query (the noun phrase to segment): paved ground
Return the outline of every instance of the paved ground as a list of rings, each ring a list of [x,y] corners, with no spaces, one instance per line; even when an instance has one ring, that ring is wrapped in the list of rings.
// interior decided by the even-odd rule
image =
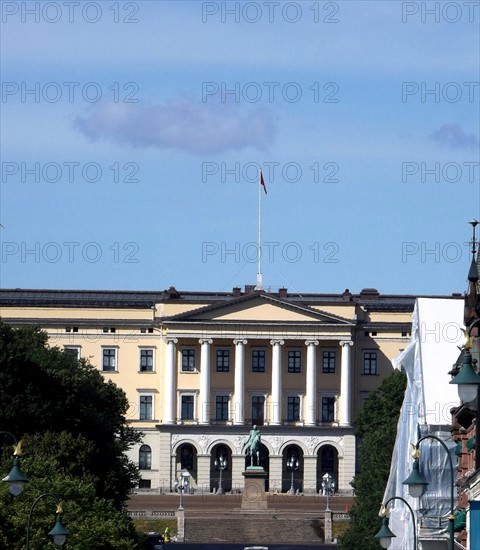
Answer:
[[[336,545],[294,545],[296,546],[288,545],[277,545],[277,544],[265,546],[260,546],[256,547],[251,545],[235,544],[204,544],[174,543],[173,547],[169,545],[164,545],[164,550],[179,548],[183,550],[243,550],[246,548],[252,548],[274,550],[288,550],[292,549],[297,550],[310,550],[314,549],[321,550],[331,550],[337,548]]]
[[[186,518],[204,518],[209,520],[222,518],[226,519],[233,514],[241,511],[241,495],[216,495],[212,494],[202,495],[183,495],[183,504]],[[325,497],[313,496],[291,496],[284,494],[268,494],[268,511],[262,512],[267,514],[284,513],[291,517],[297,515],[303,518],[316,518],[325,511],[327,502]],[[168,494],[162,495],[145,493],[132,495],[128,502],[129,510],[145,511],[149,515],[148,511],[173,511],[179,507],[180,499],[179,494]],[[200,550],[241,550],[254,545],[240,544],[217,544],[175,543],[171,546],[164,544],[163,549]],[[331,550],[338,547],[336,545],[320,544],[312,545],[292,544],[271,544],[257,547],[272,550],[311,550],[315,548],[319,550]],[[335,512],[345,512],[353,505],[353,497],[344,497],[334,496],[329,499],[330,509]],[[254,515],[258,512],[250,512]]]
[[[190,514],[197,516],[204,513],[208,514],[229,513],[240,510],[241,502],[241,495],[218,495],[208,494],[206,495],[184,495],[183,501],[186,517]],[[284,494],[268,494],[268,512],[281,511],[287,511],[291,513],[312,514],[317,514],[326,510],[326,498],[318,496],[292,496]],[[130,510],[176,510],[179,505],[179,494],[159,494],[133,494],[127,503]],[[329,499],[331,509],[335,512],[345,512],[353,505],[353,497],[346,497],[334,496]]]

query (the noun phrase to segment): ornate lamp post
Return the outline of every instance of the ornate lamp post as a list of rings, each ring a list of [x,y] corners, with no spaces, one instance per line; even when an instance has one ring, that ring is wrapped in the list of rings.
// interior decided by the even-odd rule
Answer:
[[[414,543],[413,550],[417,550],[417,541],[416,528],[415,515],[413,510],[406,500],[401,497],[394,496],[387,501],[382,507],[384,511],[384,516],[382,522],[382,526],[378,533],[373,537],[380,540],[378,541],[383,548],[388,548],[391,542],[392,537],[393,538],[397,536],[390,530],[389,525],[389,520],[387,514],[387,510],[388,504],[394,500],[400,500],[406,505],[410,512],[412,517],[414,537]]]
[[[480,319],[476,319],[469,327],[467,331],[468,338],[464,348],[463,362],[459,372],[451,379],[450,384],[458,385],[458,393],[461,400],[465,403],[470,403],[476,399],[476,429],[478,433],[480,422],[480,376],[475,370],[472,364],[472,358],[470,350],[473,338],[469,335],[473,329],[480,324]],[[480,469],[480,440],[477,433],[475,441],[475,470]]]
[[[458,393],[461,400],[466,404],[473,402],[476,398],[476,428],[477,436],[475,439],[475,470],[480,469],[480,440],[478,436],[478,427],[480,424],[480,376],[472,364],[472,358],[470,350],[473,345],[474,338],[471,333],[480,323],[480,319],[477,318],[468,325],[466,333],[466,340],[463,347],[464,354],[462,366],[459,370],[455,369],[449,373],[454,375],[450,383],[458,385]],[[473,229],[472,248],[472,257],[471,266],[468,275],[469,284],[476,288],[480,279],[477,264],[478,256],[476,248],[475,229],[479,222],[473,219],[470,223]],[[475,350],[478,352],[478,345]],[[472,306],[476,307],[477,303]],[[476,298],[478,304],[478,296]]]
[[[48,535],[53,537],[53,542],[58,546],[62,546],[65,542],[67,536],[69,532],[64,526],[61,521],[61,515],[63,512],[61,499],[53,493],[43,493],[36,498],[31,506],[28,518],[26,540],[26,550],[29,550],[30,533],[32,520],[32,514],[37,504],[42,498],[49,497],[55,498],[57,500],[56,519],[55,526],[49,531]]]
[[[174,484],[175,490],[178,490],[180,495],[179,506],[178,510],[182,511],[184,510],[183,501],[183,494],[187,482],[183,476],[182,475],[179,481],[177,477]]]
[[[288,471],[291,471],[291,486],[289,490],[289,494],[294,495],[295,491],[294,490],[294,472],[299,470],[299,462],[298,458],[294,455],[292,453],[291,458],[287,460],[286,465]]]
[[[328,473],[326,473],[322,478],[322,484],[323,494],[327,496],[326,511],[330,511],[329,500],[330,495],[334,493],[335,487],[335,481],[333,477]]]
[[[434,435],[425,435],[418,440],[413,454],[414,462],[412,472],[403,483],[408,486],[409,494],[414,498],[419,498],[428,484],[428,482],[419,471],[419,466],[420,450],[419,446],[421,442],[427,439],[433,439],[441,444],[447,455],[449,463],[451,474],[450,501],[450,514],[448,517],[449,523],[448,527],[449,537],[449,550],[454,550],[454,522],[455,518],[454,513],[455,506],[454,499],[455,481],[453,463],[451,455],[449,450],[445,443],[438,437]]]
[[[214,464],[215,469],[220,471],[219,472],[219,485],[218,489],[217,494],[223,495],[225,493],[222,486],[222,473],[227,467],[227,459],[222,453],[219,458],[215,459]]]
[[[23,490],[24,484],[29,481],[20,469],[20,461],[19,457],[21,454],[21,449],[22,441],[18,442],[14,434],[7,431],[0,431],[0,435],[7,435],[15,442],[15,446],[13,462],[13,466],[9,474],[2,479],[2,481],[8,483],[10,493],[14,496],[18,496]]]

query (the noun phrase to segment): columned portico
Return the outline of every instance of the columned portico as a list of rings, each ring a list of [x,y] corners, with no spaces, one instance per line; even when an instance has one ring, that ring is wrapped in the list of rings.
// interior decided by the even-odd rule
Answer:
[[[340,344],[342,348],[341,359],[341,372],[340,395],[340,424],[344,426],[350,426],[351,422],[351,346],[353,346],[353,341],[341,341]]]
[[[318,346],[319,342],[314,340],[306,340],[307,350],[306,384],[305,396],[306,402],[305,424],[311,426],[316,424],[317,417],[316,386],[316,346]]]
[[[174,424],[175,420],[175,410],[174,412],[176,390],[175,385],[176,359],[176,345],[179,341],[174,338],[167,338],[166,366],[165,371],[164,411],[164,417],[163,422],[166,424]]]
[[[244,414],[245,410],[244,397],[245,361],[245,345],[247,344],[247,340],[241,339],[234,339],[235,351],[235,362],[234,385],[234,405],[233,418],[234,424],[244,424]]]
[[[200,393],[199,397],[200,413],[200,424],[208,424],[210,421],[211,412],[210,391],[210,347],[213,341],[212,339],[200,339],[201,349],[200,376]]]
[[[281,351],[281,347],[285,342],[282,340],[271,340],[270,343],[273,347],[272,354],[272,387],[271,420],[270,424],[275,425],[280,425],[282,420],[282,370]]]

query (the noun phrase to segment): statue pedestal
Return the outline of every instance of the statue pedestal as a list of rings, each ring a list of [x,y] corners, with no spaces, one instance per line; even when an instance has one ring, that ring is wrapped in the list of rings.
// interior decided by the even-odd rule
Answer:
[[[242,494],[241,509],[250,511],[261,510],[267,510],[268,504],[265,489],[265,481],[268,475],[262,467],[256,466],[258,467],[248,467],[242,474],[244,477],[244,489]]]

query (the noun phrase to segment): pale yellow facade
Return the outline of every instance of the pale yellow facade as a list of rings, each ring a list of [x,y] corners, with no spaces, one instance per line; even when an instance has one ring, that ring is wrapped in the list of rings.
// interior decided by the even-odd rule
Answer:
[[[222,475],[222,489],[241,492],[246,461],[243,446],[253,423],[259,426],[262,439],[262,462],[269,475],[267,489],[284,493],[287,489],[311,494],[320,491],[323,474],[330,473],[335,479],[338,493],[351,494],[350,484],[356,469],[356,444],[352,424],[365,399],[392,372],[391,361],[409,342],[414,296],[383,296],[368,289],[364,294],[320,295],[299,296],[282,289],[277,293],[234,290],[230,293],[178,292],[173,288],[162,292],[124,292],[0,290],[0,313],[3,320],[15,326],[32,324],[46,331],[51,345],[66,348],[86,359],[125,391],[130,405],[128,421],[144,434],[142,444],[129,451],[130,458],[139,465],[142,477],[140,490],[169,491],[181,477],[192,491],[218,490],[221,470],[214,463],[222,456],[227,460]],[[287,462],[293,455],[298,461],[298,468],[288,469]]]

